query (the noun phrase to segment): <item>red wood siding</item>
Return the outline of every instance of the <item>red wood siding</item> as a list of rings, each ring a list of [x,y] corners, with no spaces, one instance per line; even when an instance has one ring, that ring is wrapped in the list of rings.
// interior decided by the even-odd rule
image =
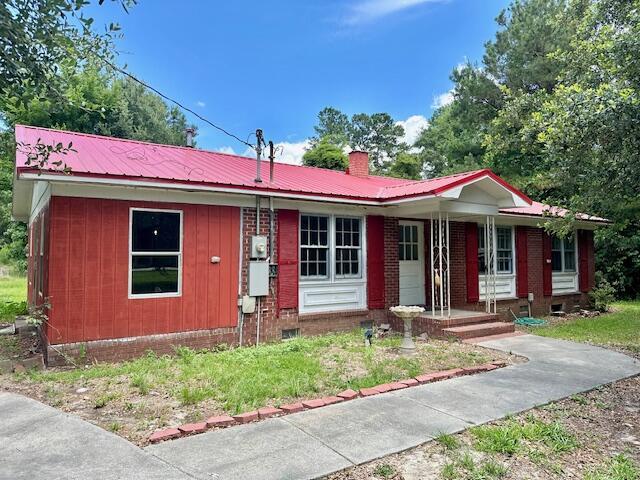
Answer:
[[[239,258],[239,208],[231,207],[59,197],[52,197],[50,207],[49,295],[51,304],[49,338],[53,344],[236,326]],[[129,211],[131,207],[183,210],[183,244],[182,295],[178,297],[128,299],[129,231]],[[213,256],[221,257],[220,264],[212,264],[209,259]]]
[[[591,277],[590,264],[592,263],[593,249],[593,231],[583,230],[578,230],[578,248],[579,270],[579,288],[581,292],[588,292],[594,282]]]
[[[384,217],[380,216],[367,216],[367,268],[368,308],[372,309],[385,308],[385,294],[384,243]]]
[[[528,228],[525,226],[517,226],[515,231],[516,261],[516,293],[519,298],[526,298],[528,295]]]
[[[551,261],[552,255],[552,239],[550,235],[546,233],[543,233],[543,253],[542,257],[543,263],[543,267],[542,271],[543,275],[543,294],[546,296],[552,296],[552,265]]]
[[[465,237],[466,241],[465,245],[466,255],[466,275],[467,297],[467,302],[472,303],[479,301],[479,279],[478,256],[478,224],[471,222],[467,222],[465,225]]]
[[[296,210],[287,210],[283,209],[278,211],[277,243],[278,249],[278,294],[277,298],[278,312],[283,309],[294,308],[298,308],[298,250],[299,246],[298,239],[299,212]]]

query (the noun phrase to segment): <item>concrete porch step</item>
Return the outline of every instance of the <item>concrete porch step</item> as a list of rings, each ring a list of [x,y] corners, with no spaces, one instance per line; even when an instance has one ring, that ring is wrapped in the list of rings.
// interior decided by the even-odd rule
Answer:
[[[475,324],[444,328],[443,331],[445,335],[450,335],[464,340],[470,338],[490,336],[513,332],[515,331],[515,324],[511,322],[487,322],[483,323]]]
[[[494,314],[473,314],[461,316],[452,316],[449,318],[436,318],[423,314],[421,318],[429,318],[444,328],[483,323],[492,322],[498,322],[498,315]]]

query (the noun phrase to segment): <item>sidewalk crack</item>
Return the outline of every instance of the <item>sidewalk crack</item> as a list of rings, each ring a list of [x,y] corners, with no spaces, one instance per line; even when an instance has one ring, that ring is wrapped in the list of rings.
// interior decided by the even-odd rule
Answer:
[[[280,417],[280,419],[297,429],[306,435],[316,440],[324,446],[348,462],[353,466],[358,465],[356,463],[326,443],[321,439],[311,433],[307,431],[303,428],[295,424],[290,421],[285,417]]]

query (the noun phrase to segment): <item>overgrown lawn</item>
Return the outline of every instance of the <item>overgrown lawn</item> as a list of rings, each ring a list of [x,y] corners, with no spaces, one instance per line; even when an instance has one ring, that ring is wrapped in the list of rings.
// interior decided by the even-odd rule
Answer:
[[[143,443],[150,432],[160,427],[202,420],[208,416],[224,413],[235,414],[268,405],[275,406],[302,400],[334,395],[348,388],[357,389],[412,377],[423,373],[482,364],[495,360],[519,361],[515,357],[473,345],[439,340],[417,341],[417,355],[410,357],[403,356],[398,351],[401,338],[397,336],[375,339],[372,347],[365,347],[363,331],[348,332],[311,337],[301,337],[278,343],[231,349],[222,345],[215,350],[194,351],[188,348],[177,348],[174,355],[159,356],[151,353],[135,360],[112,364],[98,364],[72,369],[53,369],[45,371],[33,371],[6,379],[2,387],[35,397],[50,404],[72,412],[139,443]]]
[[[548,326],[530,328],[531,333],[549,337],[585,342],[606,346],[617,347],[636,352],[640,352],[640,300],[634,301],[618,302],[613,305],[613,312],[605,314],[592,318],[582,318],[572,319]]]
[[[27,290],[27,284],[26,277],[0,277],[0,322],[5,321],[13,321],[16,315],[22,314],[26,313],[27,303],[26,304]]]

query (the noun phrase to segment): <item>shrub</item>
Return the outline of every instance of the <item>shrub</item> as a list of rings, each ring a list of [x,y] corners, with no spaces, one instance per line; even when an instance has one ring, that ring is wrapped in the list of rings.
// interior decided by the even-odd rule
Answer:
[[[615,299],[615,290],[613,286],[605,279],[601,279],[597,286],[590,292],[590,296],[595,309],[599,311],[604,312],[608,311],[610,306]]]

